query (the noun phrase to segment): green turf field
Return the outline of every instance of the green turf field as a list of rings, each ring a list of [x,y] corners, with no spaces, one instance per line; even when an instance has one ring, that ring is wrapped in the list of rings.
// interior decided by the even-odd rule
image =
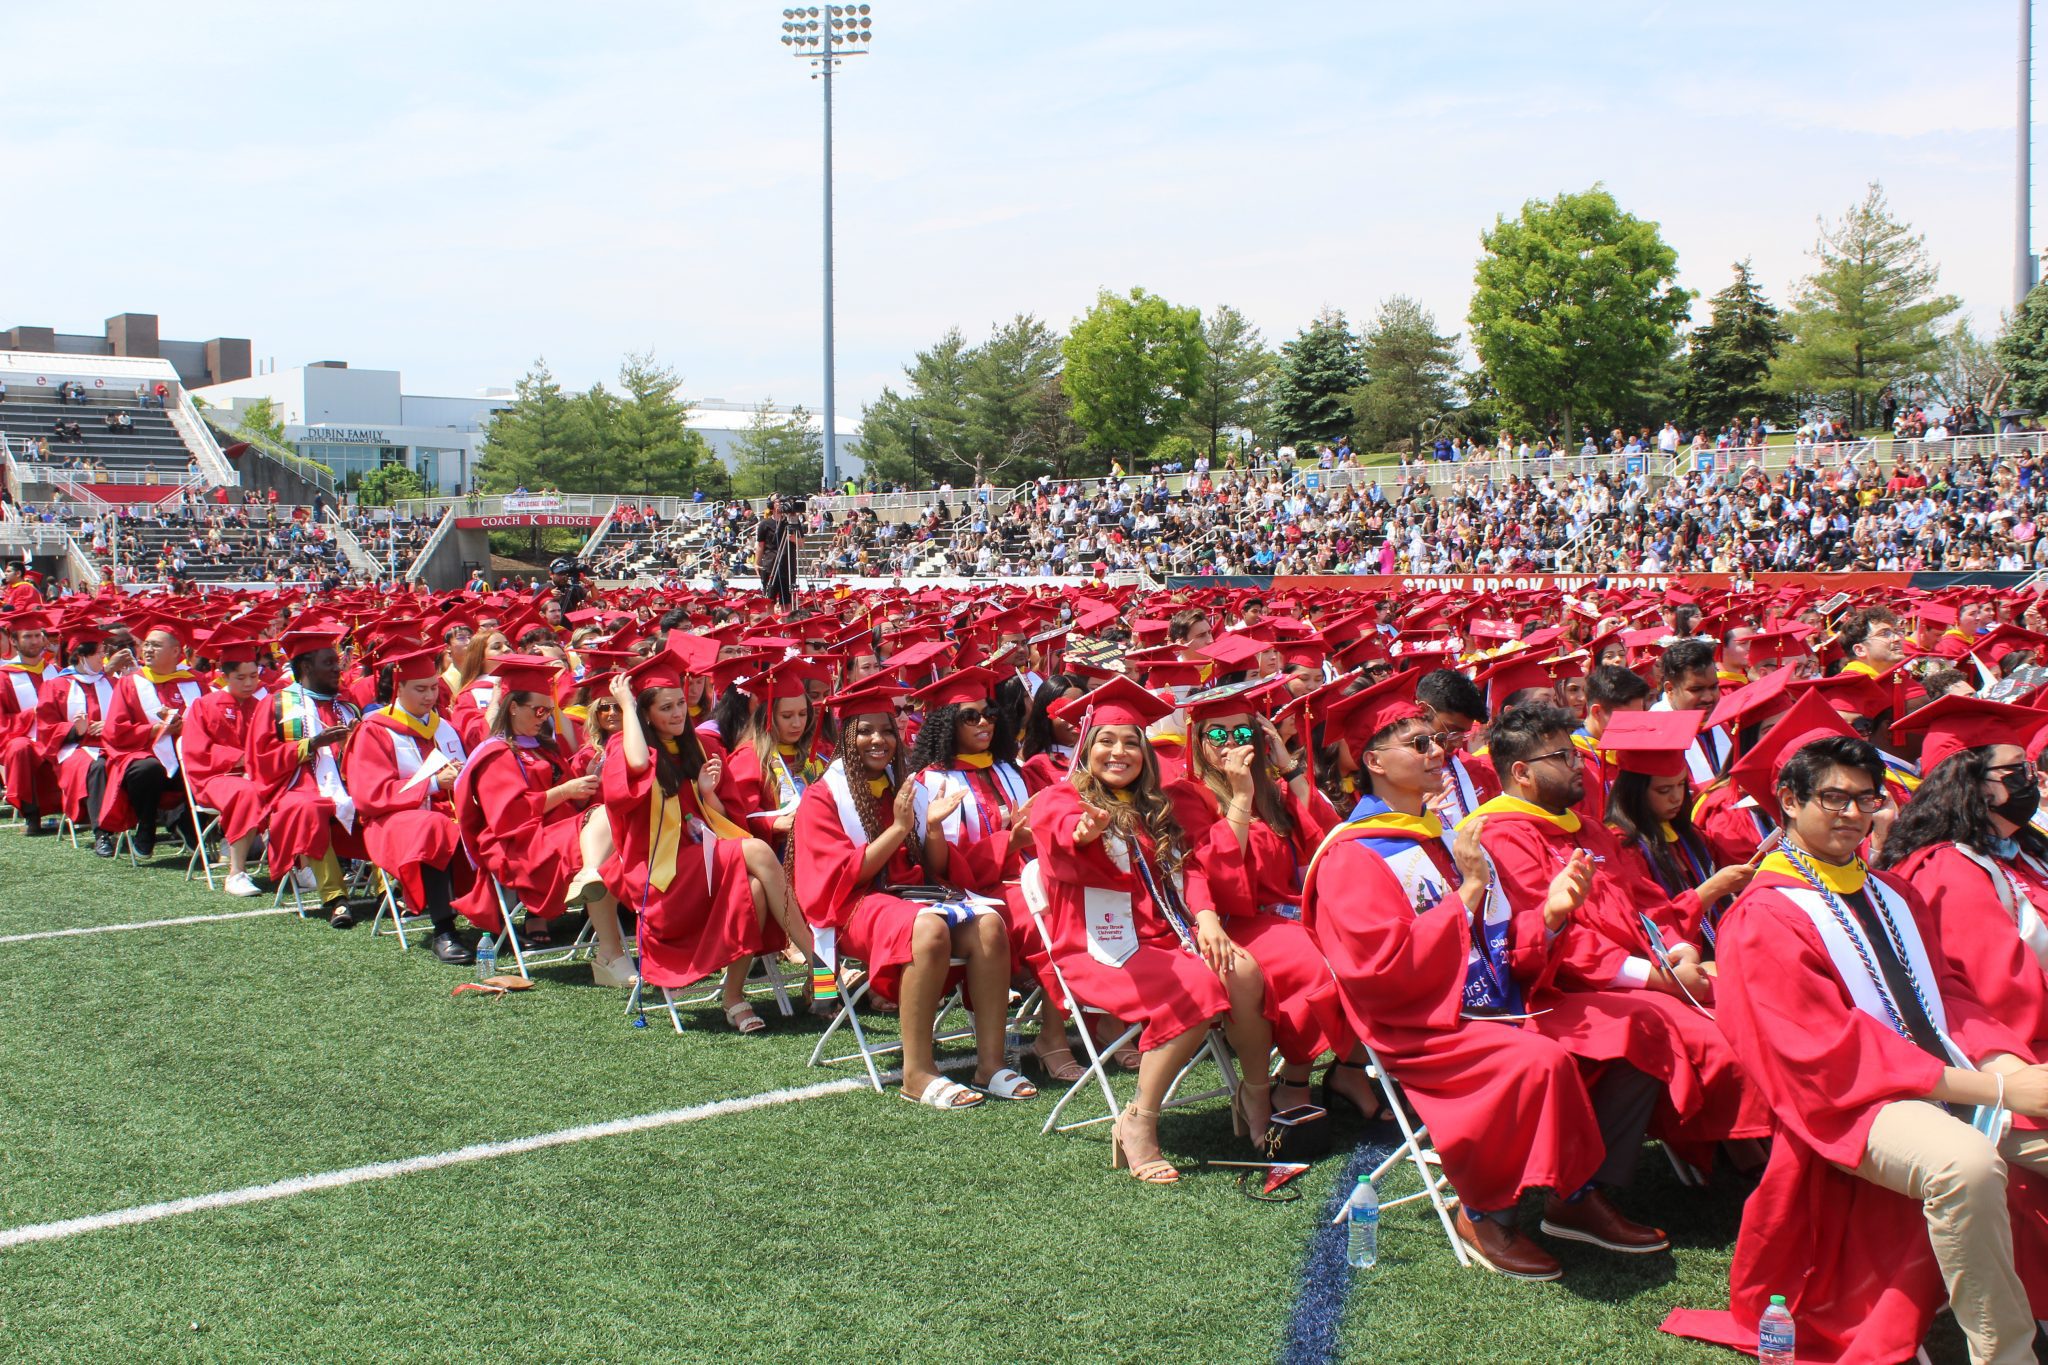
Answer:
[[[942,1116],[863,1089],[295,1196],[0,1249],[0,1351],[9,1361],[471,1361],[929,1360],[1250,1362],[1327,1359],[1430,1362],[1737,1359],[1654,1332],[1670,1305],[1720,1303],[1737,1210],[1731,1195],[1686,1193],[1653,1153],[1626,1207],[1671,1229],[1675,1254],[1633,1260],[1563,1243],[1564,1281],[1531,1287],[1456,1266],[1425,1203],[1386,1216],[1381,1267],[1355,1277],[1331,1354],[1289,1345],[1288,1329],[1317,1223],[1357,1141],[1384,1142],[1393,1128],[1340,1132],[1341,1151],[1305,1177],[1307,1197],[1289,1205],[1253,1204],[1219,1171],[1155,1190],[1109,1170],[1104,1130],[1041,1138],[1045,1101]],[[777,1021],[770,1034],[742,1041],[708,1008],[678,1037],[665,1022],[630,1028],[620,993],[596,990],[583,969],[542,969],[536,991],[497,1001],[448,994],[468,973],[384,940],[283,916],[0,944],[0,1242],[5,1230],[833,1080],[805,1064],[817,1023]],[[205,892],[167,852],[141,871],[12,831],[0,835],[0,936],[267,907]],[[1163,1136],[1175,1157],[1235,1155],[1221,1103],[1168,1115]]]

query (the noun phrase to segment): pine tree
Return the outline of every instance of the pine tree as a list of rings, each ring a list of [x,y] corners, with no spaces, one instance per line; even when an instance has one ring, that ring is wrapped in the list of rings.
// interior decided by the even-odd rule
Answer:
[[[675,394],[680,380],[672,370],[656,363],[651,354],[629,354],[618,375],[622,393],[611,416],[596,464],[607,487],[634,494],[688,495],[694,491],[722,492],[730,482],[702,436],[685,425],[690,406]]]
[[[2037,414],[2048,408],[2048,283],[2034,286],[2026,296],[2019,312],[1996,343],[1995,353],[2008,379],[2010,401]]]
[[[775,412],[771,400],[759,404],[733,448],[732,490],[737,497],[752,498],[772,496],[799,497],[819,491],[823,478],[823,435],[806,410],[799,405],[786,414]]]
[[[1864,199],[1832,227],[1823,222],[1814,254],[1820,268],[1800,285],[1788,323],[1792,338],[1777,357],[1770,384],[1782,394],[1844,405],[1852,428],[1866,427],[1878,395],[1888,386],[1905,386],[1927,375],[1937,361],[1941,340],[1935,324],[1961,306],[1955,296],[1934,294],[1939,271],[1926,254],[1925,239],[1893,216],[1879,184],[1871,183]]]
[[[1686,357],[1683,414],[1690,426],[1715,428],[1750,416],[1783,417],[1784,400],[1769,389],[1770,366],[1788,337],[1777,308],[1768,301],[1756,284],[1747,258],[1734,264],[1735,280],[1711,299],[1712,320],[1692,333]]]
[[[595,435],[585,403],[565,395],[543,359],[536,359],[531,370],[516,383],[514,403],[493,415],[486,429],[475,484],[485,492],[504,492],[520,487],[532,488],[551,487],[567,491],[603,491],[590,481]]]
[[[1204,320],[1203,339],[1208,359],[1189,406],[1187,429],[1198,445],[1215,462],[1224,432],[1248,427],[1257,418],[1262,389],[1270,383],[1278,359],[1266,346],[1257,328],[1238,309],[1222,304]]]
[[[1334,442],[1347,433],[1353,420],[1349,394],[1367,380],[1358,342],[1341,311],[1327,309],[1282,348],[1271,387],[1271,421],[1278,439],[1287,442]]]
[[[1418,302],[1402,295],[1385,300],[1361,344],[1361,360],[1369,379],[1349,397],[1358,449],[1382,449],[1399,440],[1418,451],[1424,430],[1451,409],[1456,396],[1456,337],[1436,333],[1433,315]]]

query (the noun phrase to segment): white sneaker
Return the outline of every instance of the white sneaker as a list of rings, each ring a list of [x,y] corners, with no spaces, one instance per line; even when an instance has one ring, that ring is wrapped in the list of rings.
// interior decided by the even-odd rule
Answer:
[[[253,897],[263,895],[262,891],[247,873],[230,875],[225,882],[225,889],[228,894],[239,897]]]
[[[314,870],[308,867],[301,867],[294,870],[291,875],[298,889],[303,892],[318,890],[319,884]]]
[[[622,953],[618,958],[607,960],[593,956],[591,962],[593,980],[596,985],[604,987],[623,988],[632,986],[637,977],[635,961],[629,953]]]

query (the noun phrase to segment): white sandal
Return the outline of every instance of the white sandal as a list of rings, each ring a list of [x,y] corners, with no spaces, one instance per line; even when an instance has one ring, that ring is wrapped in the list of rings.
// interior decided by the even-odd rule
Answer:
[[[897,1094],[905,1101],[944,1111],[963,1110],[979,1106],[986,1101],[982,1093],[944,1077],[934,1077],[919,1095],[914,1096],[900,1089]]]
[[[1037,1087],[1024,1076],[1012,1068],[1001,1068],[977,1088],[993,1099],[1008,1101],[1023,1101],[1035,1099],[1039,1093]]]

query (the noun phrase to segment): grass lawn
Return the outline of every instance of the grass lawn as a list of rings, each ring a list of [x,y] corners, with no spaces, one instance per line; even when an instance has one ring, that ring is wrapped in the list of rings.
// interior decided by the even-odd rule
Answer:
[[[1684,1192],[1653,1153],[1627,1206],[1671,1228],[1675,1254],[1634,1260],[1564,1245],[1565,1280],[1535,1287],[1457,1268],[1425,1203],[1386,1216],[1381,1267],[1358,1274],[1327,1352],[1288,1342],[1288,1324],[1325,1208],[1357,1143],[1385,1143],[1392,1127],[1340,1132],[1340,1151],[1303,1178],[1307,1197],[1292,1204],[1250,1203],[1225,1172],[1195,1173],[1176,1189],[1150,1189],[1108,1169],[1105,1131],[1040,1137],[1045,1101],[945,1116],[862,1091],[0,1250],[0,1337],[10,1361],[468,1361],[487,1351],[514,1361],[944,1360],[1257,1362],[1281,1358],[1435,1362],[1737,1359],[1654,1332],[1670,1305],[1721,1303],[1737,1211],[1731,1195]],[[280,916],[0,945],[0,1230],[819,1082],[836,1074],[805,1067],[816,1024],[779,1021],[768,1035],[741,1041],[705,1010],[680,1038],[662,1021],[630,1028],[620,993],[596,990],[579,969],[544,969],[533,992],[496,1001],[447,993],[467,973],[385,940]],[[186,884],[169,852],[142,871],[10,831],[0,835],[0,935],[259,908]],[[1168,1115],[1164,1137],[1176,1157],[1233,1155],[1227,1112],[1214,1105]]]

